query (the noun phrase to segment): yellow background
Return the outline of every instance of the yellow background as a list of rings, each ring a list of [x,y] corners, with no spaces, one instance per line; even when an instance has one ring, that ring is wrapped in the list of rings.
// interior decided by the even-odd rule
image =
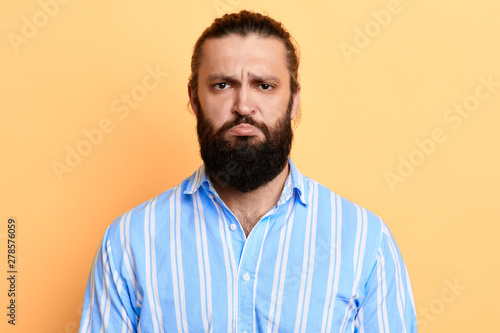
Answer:
[[[43,14],[42,4],[53,0],[3,1],[0,6],[0,182],[0,240],[1,244],[0,323],[1,332],[76,332],[91,261],[106,227],[119,215],[182,181],[200,165],[193,115],[187,110],[187,81],[192,48],[198,36],[220,13],[247,9],[265,12],[284,23],[301,47],[302,120],[297,129],[292,157],[301,171],[345,197],[377,213],[385,220],[398,242],[411,276],[421,332],[498,332],[500,261],[499,240],[500,159],[500,88],[497,84],[486,98],[479,77],[500,83],[500,4],[499,0],[457,1],[448,0],[278,1],[225,0],[215,1],[123,1],[67,0]],[[7,325],[6,236],[8,216],[17,218],[17,326]],[[102,119],[109,119],[112,127],[81,161],[57,177],[53,163],[66,164],[67,147],[74,149],[86,139],[82,131],[97,129]],[[126,117],[113,111],[111,103],[141,86],[148,68],[169,72]],[[460,124],[443,119],[455,103],[473,102],[477,88],[484,95],[478,106]],[[419,164],[390,186],[386,173],[397,174],[401,159],[411,158]],[[415,140],[428,141],[437,127],[445,138],[421,154]],[[348,44],[358,51],[349,55],[341,50]],[[366,28],[371,36],[359,37]]]

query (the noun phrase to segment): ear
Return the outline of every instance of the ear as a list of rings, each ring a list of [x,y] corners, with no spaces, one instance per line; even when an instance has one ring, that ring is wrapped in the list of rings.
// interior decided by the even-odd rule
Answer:
[[[293,96],[292,108],[291,113],[291,119],[292,119],[296,116],[300,103],[300,95],[301,87],[299,83],[295,94]]]
[[[198,112],[196,100],[195,92],[189,84],[188,85],[188,94],[190,102],[191,107],[195,116],[196,116]]]

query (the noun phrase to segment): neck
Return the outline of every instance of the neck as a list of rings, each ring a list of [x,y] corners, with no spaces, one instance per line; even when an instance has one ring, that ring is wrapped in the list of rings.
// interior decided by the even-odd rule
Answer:
[[[216,177],[211,177],[214,186],[221,199],[237,218],[244,230],[246,237],[263,215],[264,215],[273,207],[277,204],[289,173],[289,163],[287,162],[283,170],[272,180],[268,183],[250,192],[243,193],[226,184]]]

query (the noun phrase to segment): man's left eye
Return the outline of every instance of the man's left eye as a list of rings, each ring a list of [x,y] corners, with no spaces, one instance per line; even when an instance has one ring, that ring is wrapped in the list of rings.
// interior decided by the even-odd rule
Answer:
[[[267,84],[261,84],[259,85],[262,90],[271,90],[273,87],[271,85]]]

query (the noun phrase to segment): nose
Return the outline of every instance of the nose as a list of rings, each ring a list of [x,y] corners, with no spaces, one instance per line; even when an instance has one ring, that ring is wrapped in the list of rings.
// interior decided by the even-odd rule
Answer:
[[[239,115],[244,117],[252,115],[255,113],[255,106],[250,89],[245,85],[241,85],[235,92],[236,95],[232,112],[234,114]]]

